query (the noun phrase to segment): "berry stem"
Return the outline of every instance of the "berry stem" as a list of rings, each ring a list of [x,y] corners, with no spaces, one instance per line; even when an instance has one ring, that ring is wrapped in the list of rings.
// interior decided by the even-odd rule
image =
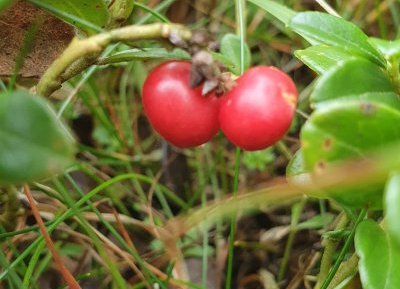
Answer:
[[[240,71],[243,75],[244,70],[245,32],[246,23],[245,10],[246,5],[245,0],[236,0],[236,22],[238,23],[237,28],[237,32],[240,37]],[[227,289],[231,289],[232,275],[233,268],[234,246],[234,239],[236,228],[237,210],[231,215],[230,226],[230,231],[228,253],[228,261],[227,274],[225,288]],[[241,154],[241,150],[238,146],[236,149],[235,158],[234,182],[233,191],[233,196],[236,200],[239,183],[239,177]]]
[[[230,234],[229,238],[228,257],[226,284],[225,288],[227,289],[231,289],[232,275],[233,270],[234,244],[234,237],[236,229],[236,227],[237,211],[234,211],[231,217],[230,224]],[[241,149],[237,147],[236,149],[235,160],[234,178],[233,197],[236,198],[238,189],[239,181],[240,162],[241,156]]]
[[[60,88],[62,83],[74,76],[78,74],[91,65],[95,63],[97,59],[108,45],[117,42],[125,42],[161,38],[179,37],[186,40],[191,38],[191,31],[180,25],[174,24],[157,23],[146,25],[131,25],[101,33],[84,39],[79,39],[75,37],[59,58],[54,61],[41,78],[36,88],[37,93],[45,96],[49,96],[56,90]]]

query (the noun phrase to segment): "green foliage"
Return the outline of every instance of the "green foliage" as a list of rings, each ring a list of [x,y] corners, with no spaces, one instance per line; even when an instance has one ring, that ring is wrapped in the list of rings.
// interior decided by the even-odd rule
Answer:
[[[226,34],[221,40],[221,44],[220,53],[213,53],[213,57],[217,60],[224,64],[232,73],[236,75],[240,75],[241,52],[241,48],[240,37],[236,35],[232,34]],[[251,55],[249,47],[245,43],[244,50],[244,68],[245,70],[249,68],[251,64]]]
[[[292,30],[300,35],[307,40],[313,45],[323,44],[338,47],[352,54],[363,57],[379,65],[384,66],[385,62],[381,54],[369,43],[368,38],[356,25],[341,18],[324,13],[318,12],[304,12],[296,14],[290,21],[289,26]]]
[[[130,49],[119,52],[112,55],[101,60],[101,64],[106,64],[126,62],[138,60],[149,60],[153,59],[166,60],[172,59],[181,60],[190,60],[190,55],[185,51],[181,49],[176,48],[170,51],[164,48],[147,48],[137,49],[133,48],[135,49]]]
[[[376,38],[371,37],[370,39],[369,37],[369,42],[379,50],[387,59],[394,58],[398,58],[400,55],[400,40],[396,40],[392,41]]]
[[[310,68],[319,74],[323,74],[324,73],[341,62],[354,58],[354,55],[350,54],[344,50],[338,47],[325,45],[316,45],[307,48],[303,50],[299,50],[295,51],[295,56],[297,57],[305,64]]]
[[[311,95],[311,101],[313,105],[319,107],[324,106],[325,101],[329,100],[349,98],[354,99],[363,94],[384,93],[394,93],[395,89],[388,76],[381,68],[370,62],[362,59],[351,59],[345,62],[341,62],[326,72],[319,78]]]
[[[255,4],[264,10],[268,12],[286,25],[288,25],[289,22],[292,17],[296,15],[296,12],[283,5],[276,2],[277,1],[265,0],[250,0],[248,1]]]
[[[13,0],[0,0],[0,13],[7,8],[12,4]]]
[[[397,172],[392,175],[387,184],[385,192],[384,206],[385,210],[385,222],[386,228],[388,232],[396,243],[400,246],[400,209],[399,211],[400,205],[400,174]]]
[[[400,264],[398,261],[400,258],[400,247],[387,232],[372,220],[367,220],[359,224],[356,232],[355,239],[356,252],[360,258],[359,265],[359,272],[364,289],[389,289],[400,288],[400,276],[398,273],[400,269]]]
[[[109,20],[109,13],[103,0],[70,0],[66,1],[50,0],[28,0],[43,9],[44,9],[70,24],[90,34],[101,31],[101,29],[105,27]]]
[[[334,219],[334,215],[327,213],[328,214],[318,215],[306,221],[299,223],[296,227],[296,229],[301,230],[314,230],[323,228],[325,225],[331,223]]]
[[[74,154],[74,142],[67,130],[57,118],[47,102],[38,96],[31,95],[25,92],[8,93],[0,94],[0,160],[0,184],[19,184],[25,182],[37,181],[60,172],[70,165]]]
[[[257,151],[251,152],[249,151],[243,152],[243,158],[242,156],[244,166],[250,170],[254,170],[265,171],[270,164],[275,160],[275,156],[272,148],[268,148],[268,149]]]
[[[387,145],[396,141],[400,140],[400,128],[397,124],[400,120],[400,111],[382,103],[374,101],[352,100],[338,100],[320,108],[312,114],[311,118],[304,125],[301,133],[303,157],[307,169],[318,172],[325,171],[330,163],[351,158],[362,157],[366,157],[369,151]],[[348,197],[343,192],[335,194],[336,199],[348,205],[359,206],[366,204],[379,204],[381,197],[375,189],[370,189],[362,188],[359,194],[352,194]]]

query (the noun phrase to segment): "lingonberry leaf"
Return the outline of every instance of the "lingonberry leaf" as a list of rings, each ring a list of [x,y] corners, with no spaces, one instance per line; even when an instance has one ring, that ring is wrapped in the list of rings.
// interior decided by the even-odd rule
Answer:
[[[384,55],[386,59],[394,58],[398,58],[400,55],[400,40],[393,40],[393,41],[370,37],[369,42]]]
[[[367,60],[357,58],[342,62],[341,62],[326,72],[319,78],[311,95],[311,101],[314,106],[318,107],[323,106],[326,101],[335,99],[344,98],[350,96],[359,95],[367,93],[395,93],[395,89],[388,75],[377,65]]]
[[[398,124],[400,121],[400,111],[393,107],[382,102],[367,100],[354,99],[352,100],[340,100],[334,101],[317,109],[307,121],[303,127],[301,133],[302,150],[303,154],[305,168],[313,172],[317,178],[318,174],[329,170],[330,165],[341,161],[353,158],[367,158],[369,151],[380,148],[400,140],[400,128]],[[331,196],[343,204],[351,206],[355,206],[368,205],[377,207],[381,207],[382,197],[382,193],[384,184],[379,183],[373,186],[358,188],[360,192],[356,194],[347,194],[346,191],[338,191],[332,192]]]
[[[289,22],[289,28],[300,35],[307,40],[313,45],[323,44],[342,48],[354,55],[358,55],[366,58],[384,67],[385,65],[385,61],[382,55],[369,43],[367,35],[354,24],[343,19],[342,18],[319,12],[303,12],[295,15]]]
[[[221,41],[221,47],[220,49],[221,53],[224,57],[218,60],[222,60],[224,58],[228,59],[230,63],[234,67],[227,66],[230,68],[231,72],[237,75],[240,75],[241,51],[240,37],[236,35],[232,34],[226,34]],[[251,55],[249,47],[245,43],[244,50],[244,68],[245,70],[249,68],[251,63]]]
[[[355,246],[357,254],[360,258],[359,265],[359,272],[362,284],[364,289],[389,289],[400,288],[400,274],[397,273],[400,271],[400,264],[398,261],[400,258],[400,249],[399,244],[397,244],[386,230],[382,228],[375,222],[371,220],[366,220],[358,225],[355,236]]]
[[[57,119],[55,114],[45,100],[38,96],[31,95],[26,92],[17,92],[0,94],[0,160],[0,184],[17,184],[25,182],[36,181],[60,172],[72,163],[74,152],[74,141],[64,125]]]
[[[338,64],[338,62],[345,61],[356,57],[350,54],[343,49],[339,47],[324,45],[315,45],[307,48],[303,50],[299,50],[295,51],[295,56],[298,58],[311,69],[317,73],[322,74]]]
[[[400,173],[397,172],[392,175],[388,181],[385,191],[384,205],[385,211],[385,222],[388,232],[398,245],[400,245],[400,221],[399,223],[400,217]]]

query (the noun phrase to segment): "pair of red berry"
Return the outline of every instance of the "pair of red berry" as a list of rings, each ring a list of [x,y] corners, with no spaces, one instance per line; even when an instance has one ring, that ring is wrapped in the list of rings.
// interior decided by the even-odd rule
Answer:
[[[190,88],[189,81],[191,66],[190,62],[172,61],[160,65],[151,72],[144,83],[143,92],[143,104],[144,110],[154,129],[171,144],[180,147],[193,147],[206,143],[221,129],[230,141],[244,150],[256,150],[263,149],[272,145],[282,138],[289,128],[293,118],[297,101],[297,91],[295,85],[289,76],[275,67],[259,66],[250,69],[237,79],[235,87],[225,95],[218,97],[212,93],[202,97],[202,87]]]

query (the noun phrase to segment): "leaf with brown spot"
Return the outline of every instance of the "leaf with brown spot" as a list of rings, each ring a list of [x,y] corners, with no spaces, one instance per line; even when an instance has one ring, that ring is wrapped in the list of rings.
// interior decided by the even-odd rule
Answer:
[[[305,169],[312,170],[316,173],[316,177],[322,173],[329,170],[332,165],[337,162],[356,157],[367,158],[370,150],[384,146],[396,141],[400,140],[400,111],[388,104],[377,101],[353,100],[340,99],[325,104],[312,114],[302,129],[301,138],[302,143],[308,145],[303,145],[302,150]],[[375,187],[365,188],[359,188],[359,194],[348,196],[348,193],[336,191],[331,195],[337,200],[344,204],[354,206],[365,205],[367,204],[380,206],[382,198],[381,195],[383,188],[383,184]]]

